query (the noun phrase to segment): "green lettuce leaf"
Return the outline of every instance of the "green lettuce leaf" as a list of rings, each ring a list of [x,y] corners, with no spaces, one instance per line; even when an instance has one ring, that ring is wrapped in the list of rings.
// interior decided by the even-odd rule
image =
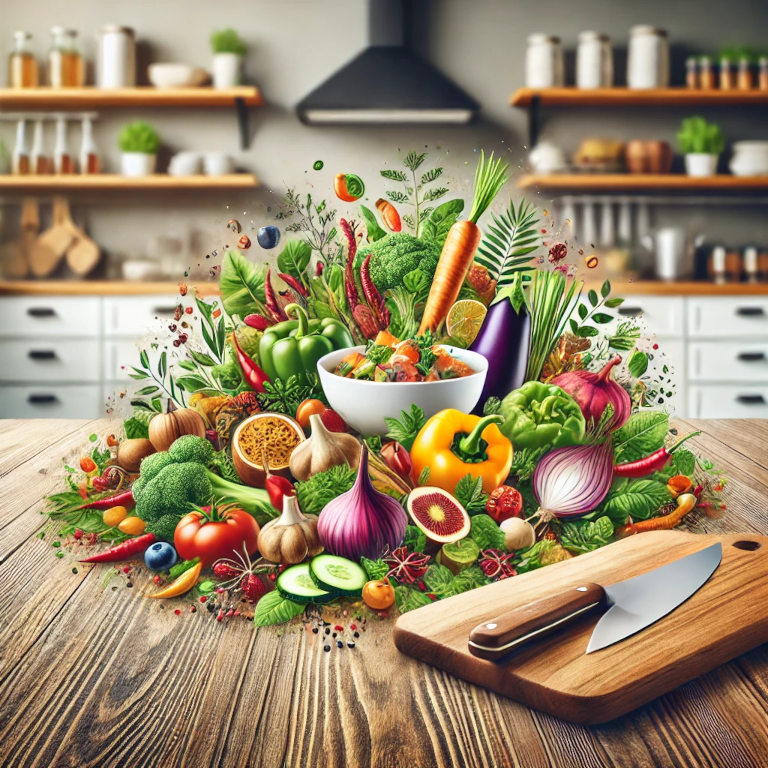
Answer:
[[[387,564],[382,559],[373,560],[363,557],[360,562],[369,580],[380,580],[385,578],[389,568]]]
[[[506,552],[505,537],[504,533],[492,518],[486,514],[476,514],[471,519],[470,538],[474,540],[481,549],[499,549]]]
[[[438,563],[434,563],[429,565],[423,579],[424,583],[427,587],[429,592],[433,593],[439,598],[445,597],[454,594],[453,588],[454,575],[448,568]]]
[[[305,277],[305,271],[309,263],[312,252],[311,246],[305,240],[292,240],[287,242],[285,246],[277,258],[277,264],[280,272],[289,274],[298,280],[303,281]]]
[[[394,587],[396,605],[401,614],[418,608],[433,602],[425,593],[408,586],[400,585]]]

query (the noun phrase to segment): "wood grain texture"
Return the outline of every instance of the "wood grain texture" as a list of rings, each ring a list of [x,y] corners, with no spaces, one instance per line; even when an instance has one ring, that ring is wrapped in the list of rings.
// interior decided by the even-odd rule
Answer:
[[[691,89],[683,87],[644,89],[634,89],[617,87],[594,89],[582,89],[573,87],[542,88],[520,88],[510,97],[510,105],[518,107],[526,107],[530,105],[533,98],[538,98],[541,104],[547,106],[615,106],[619,107],[638,106],[655,106],[659,107],[689,105],[694,106],[709,105],[713,106],[768,105],[768,93],[754,88],[746,91],[736,90],[715,90]]]
[[[59,460],[86,442],[90,432],[111,431],[108,422],[48,421],[0,422],[0,599],[0,766],[169,766],[372,766],[381,767],[504,766],[576,768],[599,766],[761,766],[768,751],[768,646],[762,646],[623,717],[601,726],[578,726],[535,711],[400,654],[392,642],[392,621],[370,621],[355,650],[323,652],[321,640],[302,625],[254,630],[246,620],[219,624],[206,611],[188,612],[190,603],[143,600],[140,596],[150,577],[138,568],[128,589],[126,576],[104,566],[87,568],[54,556],[50,538],[38,539],[44,520],[38,512],[42,496],[57,486]],[[682,433],[696,426],[705,432],[693,440],[696,450],[713,457],[729,478],[728,513],[722,520],[705,520],[707,532],[744,531],[767,533],[768,465],[768,422],[677,422]]]
[[[102,173],[90,175],[0,175],[0,190],[25,190],[38,192],[55,191],[98,190],[108,191],[125,189],[150,191],[157,190],[196,190],[246,188],[258,187],[258,180],[254,175],[247,173],[235,173],[213,176],[202,175],[176,176],[161,173],[138,177]]]
[[[588,191],[658,190],[691,192],[700,191],[728,191],[759,192],[768,189],[768,176],[736,176],[724,174],[704,177],[693,177],[681,174],[588,173],[537,174],[526,174],[519,177],[516,182],[518,187],[522,189],[535,188],[541,190]]]

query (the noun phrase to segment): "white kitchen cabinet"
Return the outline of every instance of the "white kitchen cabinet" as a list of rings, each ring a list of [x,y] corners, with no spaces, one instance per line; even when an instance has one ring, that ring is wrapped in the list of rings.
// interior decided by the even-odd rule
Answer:
[[[683,297],[667,297],[643,295],[632,295],[625,298],[624,303],[615,311],[620,319],[629,319],[642,318],[650,332],[660,337],[682,337],[685,332],[685,309]]]
[[[688,299],[688,319],[689,333],[692,338],[701,338],[768,339],[768,297],[744,296],[742,297],[693,297]]]
[[[99,338],[102,330],[102,299],[98,297],[13,296],[0,298],[0,338],[33,338],[42,340],[55,337]]]
[[[723,382],[727,381],[744,382],[759,382],[768,383],[768,338],[763,342],[745,339],[743,340],[718,342],[714,341],[692,342],[688,345],[688,368],[690,380],[700,382]]]
[[[104,415],[104,409],[101,398],[101,388],[99,384],[62,384],[51,382],[42,382],[38,384],[31,383],[22,385],[0,385],[0,417],[5,418],[97,418]]]
[[[742,384],[727,384],[693,385],[689,386],[687,417],[692,418],[768,418],[768,384],[760,385],[754,385],[750,383]]]
[[[145,335],[148,331],[160,328],[163,322],[172,322],[177,305],[176,297],[154,296],[138,296],[122,297],[104,298],[104,334],[108,337],[126,336],[135,339]]]
[[[101,377],[100,363],[101,347],[98,339],[14,339],[2,341],[3,365],[0,369],[0,382],[90,382],[98,384]]]

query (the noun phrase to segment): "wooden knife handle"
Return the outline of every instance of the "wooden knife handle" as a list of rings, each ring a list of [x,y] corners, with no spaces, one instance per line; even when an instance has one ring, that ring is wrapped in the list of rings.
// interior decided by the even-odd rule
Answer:
[[[469,652],[478,657],[491,660],[497,660],[529,641],[539,638],[602,604],[605,599],[605,592],[599,584],[587,583],[562,592],[530,603],[486,621],[473,629],[469,637]]]

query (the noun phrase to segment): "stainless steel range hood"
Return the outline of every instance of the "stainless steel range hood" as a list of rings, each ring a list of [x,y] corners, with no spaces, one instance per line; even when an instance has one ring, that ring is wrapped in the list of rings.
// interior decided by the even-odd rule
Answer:
[[[369,0],[369,46],[304,98],[297,106],[298,116],[307,124],[448,123],[461,124],[469,122],[478,111],[478,104],[455,84],[413,51],[408,44],[413,16],[410,0]]]

